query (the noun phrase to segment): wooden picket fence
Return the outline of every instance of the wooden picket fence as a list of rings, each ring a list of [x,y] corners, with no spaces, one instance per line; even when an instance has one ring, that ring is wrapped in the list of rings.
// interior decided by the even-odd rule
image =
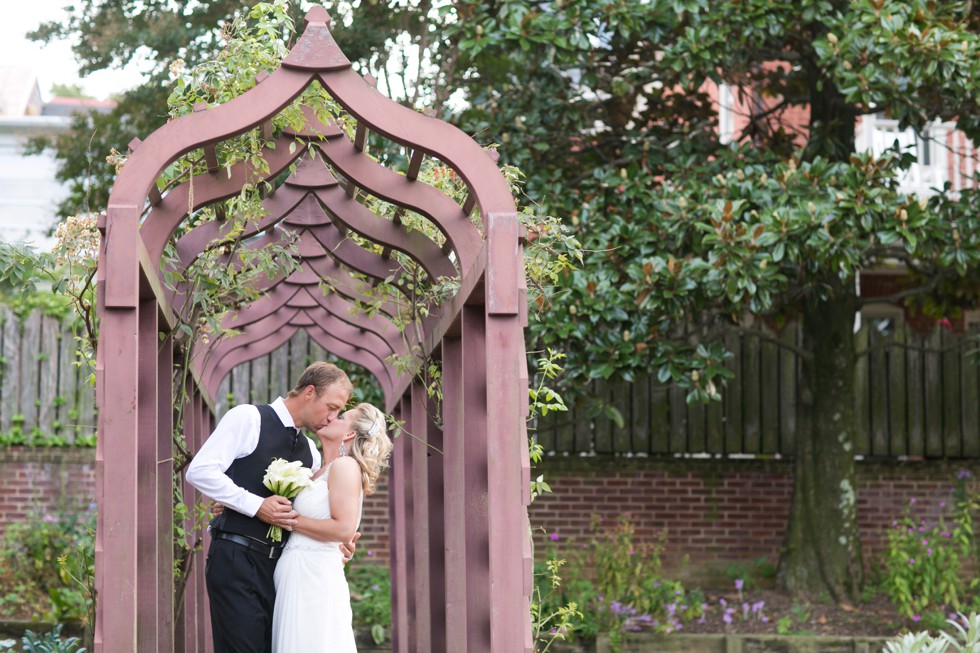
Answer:
[[[799,362],[796,353],[780,344],[799,345],[800,331],[792,324],[779,334],[732,336],[725,345],[735,354],[728,365],[737,375],[723,390],[720,403],[686,405],[684,389],[659,384],[654,376],[638,377],[633,383],[595,380],[588,390],[597,399],[572,406],[568,412],[551,414],[537,422],[536,435],[546,451],[562,454],[715,455],[789,456],[793,451],[797,415]],[[979,376],[975,338],[954,335],[942,326],[922,335],[896,320],[867,320],[855,335],[858,352],[862,352],[856,373],[859,434],[854,453],[867,457],[980,458]],[[623,428],[618,427],[615,415],[621,417]]]
[[[534,430],[545,450],[561,454],[701,455],[792,455],[796,420],[798,360],[795,353],[778,343],[799,344],[799,330],[792,324],[780,333],[734,335],[726,344],[734,354],[729,366],[737,375],[723,390],[721,402],[687,405],[684,390],[659,384],[653,376],[639,376],[633,383],[592,380],[590,390],[597,399],[538,421]],[[869,457],[980,458],[980,375],[974,338],[958,336],[939,326],[927,334],[919,334],[899,321],[866,321],[855,337],[861,356],[857,370],[859,434],[854,453]],[[0,309],[0,436],[18,432],[73,441],[95,433],[96,419],[91,370],[77,364],[72,324],[34,313],[21,320],[5,306]],[[325,351],[300,331],[290,341],[271,354],[236,367],[224,381],[216,398],[218,416],[237,403],[266,402],[285,394],[306,365],[325,356]],[[614,414],[622,416],[623,429],[618,426]]]
[[[63,321],[35,312],[20,320],[8,307],[0,306],[0,433],[8,436],[19,433],[30,439],[50,439],[53,435],[72,443],[79,437],[92,437],[96,431],[95,395],[91,369],[76,358],[77,345],[70,321]]]

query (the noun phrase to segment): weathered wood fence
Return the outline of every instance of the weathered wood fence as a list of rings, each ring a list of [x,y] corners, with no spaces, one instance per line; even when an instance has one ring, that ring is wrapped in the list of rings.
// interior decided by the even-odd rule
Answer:
[[[32,434],[45,439],[55,435],[71,442],[80,437],[94,436],[96,423],[94,389],[90,381],[92,370],[78,363],[76,355],[77,347],[70,321],[63,321],[35,312],[20,320],[8,307],[0,306],[0,398],[0,433],[5,435],[18,434],[31,438]]]
[[[673,455],[681,454],[734,455],[792,455],[796,427],[798,392],[798,356],[780,343],[799,345],[799,330],[792,324],[781,333],[733,335],[726,344],[734,354],[728,365],[737,375],[723,390],[721,403],[686,405],[684,390],[659,384],[654,376],[637,378],[634,383],[593,381],[590,389],[599,401],[575,406],[569,412],[552,414],[538,423],[537,436],[546,451],[566,453]],[[980,395],[980,369],[975,362],[977,341],[937,327],[928,334],[919,334],[897,320],[867,320],[855,336],[860,357],[856,373],[859,394],[856,408],[860,427],[854,453],[868,457],[980,458]],[[604,407],[611,407],[623,417],[624,427],[619,429]]]
[[[654,377],[638,377],[634,383],[593,381],[590,387],[600,402],[547,417],[537,425],[537,436],[546,450],[561,453],[635,454],[792,455],[796,420],[798,357],[779,343],[798,344],[798,330],[792,325],[779,334],[733,336],[727,344],[734,355],[728,366],[737,374],[723,391],[721,403],[687,405],[684,390],[659,384]],[[975,363],[977,342],[939,327],[922,335],[895,321],[866,322],[855,336],[861,356],[857,370],[859,423],[862,427],[854,450],[858,455],[879,457],[980,458],[980,368]],[[70,323],[33,313],[22,320],[5,307],[0,307],[0,435],[20,429],[22,433],[61,437],[70,442],[81,436],[91,436],[95,429],[94,388],[88,383],[92,371],[76,364],[76,346]],[[246,402],[265,402],[287,392],[306,364],[324,356],[324,350],[301,331],[277,351],[235,368],[223,384],[216,400],[219,416],[231,405]],[[613,407],[625,420],[622,430],[602,409],[602,405]]]

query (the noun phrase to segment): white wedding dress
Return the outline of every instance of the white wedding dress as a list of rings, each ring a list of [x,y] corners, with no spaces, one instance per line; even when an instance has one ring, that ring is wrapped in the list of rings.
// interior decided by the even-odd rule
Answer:
[[[343,559],[338,542],[321,542],[295,532],[290,536],[274,573],[276,595],[272,633],[272,653],[356,653],[349,588],[344,573]],[[293,502],[294,510],[305,516],[318,519],[330,519],[327,476],[329,468],[312,485],[299,493]]]

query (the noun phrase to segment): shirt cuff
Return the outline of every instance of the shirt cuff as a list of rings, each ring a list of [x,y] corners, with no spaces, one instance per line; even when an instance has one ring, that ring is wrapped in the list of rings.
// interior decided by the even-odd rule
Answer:
[[[242,503],[243,513],[250,517],[255,517],[264,500],[260,496],[249,493],[243,498]]]

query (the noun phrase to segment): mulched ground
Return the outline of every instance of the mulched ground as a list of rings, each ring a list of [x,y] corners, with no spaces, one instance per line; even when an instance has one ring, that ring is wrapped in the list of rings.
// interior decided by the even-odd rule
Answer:
[[[770,634],[868,637],[892,637],[910,630],[923,630],[921,625],[899,615],[886,598],[878,596],[853,606],[837,606],[830,602],[805,601],[776,590],[757,590],[743,593],[741,597],[735,592],[706,592],[707,611],[703,622],[684,622],[682,633]],[[730,623],[724,619],[727,611]]]

